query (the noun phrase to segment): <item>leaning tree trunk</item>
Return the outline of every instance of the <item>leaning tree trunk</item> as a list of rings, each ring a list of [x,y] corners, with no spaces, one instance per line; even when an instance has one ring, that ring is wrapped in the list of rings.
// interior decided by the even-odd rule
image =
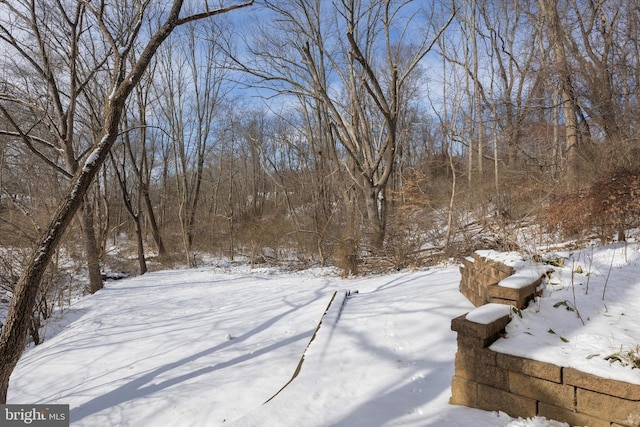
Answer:
[[[190,15],[185,17],[180,16],[184,0],[174,0],[163,24],[158,27],[157,31],[148,37],[148,41],[128,73],[126,67],[129,62],[129,55],[143,22],[144,6],[139,10],[140,18],[137,22],[138,27],[131,29],[129,44],[124,50],[120,47],[112,52],[114,70],[110,95],[105,101],[104,117],[100,139],[96,141],[83,167],[79,168],[73,179],[63,200],[52,216],[51,220],[39,243],[26,265],[14,289],[5,324],[0,335],[0,404],[6,403],[10,377],[24,349],[32,313],[42,278],[50,261],[64,234],[80,207],[97,173],[104,163],[108,154],[118,137],[119,126],[127,99],[146,71],[161,44],[166,40],[176,27],[191,22],[251,5],[252,0],[243,3]],[[100,26],[101,31],[108,32],[107,26]],[[115,40],[111,34],[105,34],[110,41]]]
[[[40,282],[54,253],[68,226],[82,204],[83,198],[97,170],[95,168],[77,175],[66,198],[56,211],[50,224],[24,270],[15,287],[4,327],[0,336],[0,405],[6,402],[9,380],[10,376],[18,361],[26,342],[27,331],[29,330],[31,316],[24,314],[32,312],[40,286]],[[117,133],[113,132],[113,141]]]

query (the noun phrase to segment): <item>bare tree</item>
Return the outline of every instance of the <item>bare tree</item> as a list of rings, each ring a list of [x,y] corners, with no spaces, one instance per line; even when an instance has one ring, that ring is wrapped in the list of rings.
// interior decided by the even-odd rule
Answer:
[[[179,200],[178,216],[182,232],[182,244],[188,264],[193,267],[194,260],[192,256],[197,215],[201,197],[204,164],[213,145],[212,128],[221,103],[228,87],[225,75],[228,71],[216,39],[221,37],[223,30],[219,25],[212,23],[204,27],[188,27],[181,40],[168,45],[160,59],[162,71],[165,78],[159,81],[162,114],[165,122],[170,126],[164,132],[170,139],[175,171],[174,177]]]
[[[471,81],[467,86],[472,86],[473,90],[469,92],[465,103],[476,118],[471,122],[478,128],[461,129],[461,136],[470,152],[474,150],[474,141],[478,143],[476,161],[479,172],[485,168],[482,162],[485,158],[493,161],[495,194],[492,208],[497,212],[508,214],[508,208],[502,201],[504,189],[500,185],[500,173],[507,173],[516,178],[520,175],[523,166],[532,165],[535,171],[546,166],[545,160],[540,158],[530,132],[541,111],[545,111],[540,94],[544,92],[545,74],[540,72],[542,57],[536,47],[540,41],[540,34],[531,18],[529,5],[525,3],[515,3],[507,1],[484,2],[470,1],[464,2],[466,14],[458,14],[460,25],[467,42],[455,36],[449,39],[444,56],[446,60],[458,65]],[[492,133],[493,153],[484,152],[485,132]],[[471,153],[469,153],[468,170],[471,175]]]
[[[78,170],[83,151],[87,149],[86,138],[92,133],[78,118],[83,112],[82,102],[88,81],[93,78],[104,64],[90,61],[79,57],[84,52],[88,52],[89,47],[82,42],[81,33],[87,30],[86,8],[80,3],[65,8],[58,2],[45,11],[37,7],[38,1],[25,1],[6,3],[5,8],[12,20],[4,20],[0,25],[0,37],[7,50],[17,55],[12,61],[16,80],[2,96],[4,101],[0,110],[12,127],[3,133],[19,135],[25,145],[45,158],[44,148],[51,147],[61,153],[64,166],[49,158],[48,164],[58,169],[67,179]],[[79,217],[84,238],[91,292],[97,291],[102,285],[91,203],[83,202]],[[35,122],[22,122],[10,113],[18,104],[29,109]],[[32,131],[39,126],[45,127],[49,133],[40,140],[36,140]],[[25,34],[19,34],[14,29],[17,22],[25,28],[30,37],[25,40]],[[32,65],[29,71],[23,70],[22,61]]]
[[[129,158],[129,165],[132,171],[139,199],[144,208],[145,220],[149,227],[157,250],[158,259],[162,260],[166,258],[167,253],[161,233],[152,199],[152,172],[155,162],[155,149],[157,145],[152,133],[148,131],[149,125],[147,115],[153,104],[153,77],[157,61],[154,61],[146,79],[136,86],[135,97],[132,101],[130,109],[131,123],[125,130],[124,144],[126,148],[123,152],[124,159]],[[143,249],[139,247],[139,257],[143,255]],[[142,236],[138,236],[138,245],[142,239]],[[135,63],[135,55],[132,59]],[[144,231],[140,229],[140,234]]]
[[[116,180],[121,190],[122,198],[125,208],[131,219],[134,223],[139,269],[139,274],[144,274],[148,271],[144,251],[144,244],[141,213],[142,211],[142,186],[137,186],[138,191],[131,191],[129,188],[128,170],[133,169],[135,173],[138,169],[130,164],[135,165],[135,158],[133,153],[132,144],[130,133],[125,131],[123,138],[122,151],[118,161],[116,161],[113,148],[109,154],[112,167]],[[125,118],[125,125],[128,123]]]
[[[549,44],[554,54],[555,69],[559,82],[563,115],[565,127],[565,152],[566,152],[569,171],[576,167],[579,138],[578,127],[578,119],[576,114],[579,109],[575,88],[574,78],[571,72],[570,65],[567,57],[566,38],[564,27],[558,9],[557,1],[553,0],[538,0],[539,7],[547,29],[548,29]]]
[[[83,1],[78,2],[75,11],[86,11],[84,17],[92,28],[97,28],[103,44],[104,64],[109,63],[110,77],[110,89],[108,97],[104,101],[104,113],[99,136],[92,142],[91,149],[83,164],[78,168],[70,182],[66,195],[54,213],[35,251],[28,261],[15,287],[5,325],[0,336],[0,403],[6,402],[10,376],[23,350],[29,325],[29,314],[32,310],[42,277],[51,258],[65,231],[80,208],[84,197],[117,138],[123,112],[127,99],[144,74],[148,66],[159,47],[178,26],[250,5],[252,1],[199,11],[183,13],[183,0],[174,0],[164,12],[158,26],[145,39],[140,30],[145,17],[151,12],[151,1],[131,1],[126,7],[110,6],[103,2],[96,4]],[[1,4],[0,14],[16,18],[25,13],[44,13],[50,5],[33,0],[20,11],[6,3]],[[12,41],[25,35],[20,30],[5,26],[5,38]],[[131,65],[128,60],[135,43],[142,43],[144,47],[136,61]],[[96,32],[85,31],[76,33],[75,38],[90,37],[95,44]],[[24,40],[16,45],[20,49],[25,49]],[[39,64],[31,62],[31,66],[37,68]]]
[[[595,135],[602,134],[605,152],[610,153],[605,164],[597,163],[594,168],[605,170],[626,167],[633,167],[628,142],[633,132],[624,121],[626,116],[624,103],[628,98],[630,88],[627,70],[634,68],[637,60],[628,55],[628,47],[638,43],[636,39],[628,37],[626,19],[637,14],[637,8],[630,10],[628,4],[603,0],[586,2],[575,0],[569,0],[568,5],[569,20],[576,23],[576,31],[572,32],[565,31],[565,48],[575,68],[573,72],[581,84],[576,89],[577,105],[576,113],[580,119],[580,135],[587,143]],[[581,157],[592,156],[588,151],[580,150]],[[597,129],[589,133],[585,126],[588,119],[590,128]],[[597,159],[589,159],[590,164]]]
[[[415,20],[417,11],[406,6],[408,2],[385,0],[358,1],[346,0],[331,3],[311,0],[290,0],[286,1],[268,1],[264,3],[278,17],[273,21],[278,27],[277,36],[272,29],[263,29],[259,36],[260,40],[250,49],[255,58],[255,62],[243,68],[259,78],[261,84],[279,92],[314,98],[324,111],[324,115],[329,119],[334,141],[341,145],[334,151],[343,153],[344,168],[350,175],[364,202],[373,247],[381,247],[384,241],[388,205],[385,193],[397,159],[398,127],[402,113],[401,107],[407,81],[451,21],[453,13],[430,31],[418,30]],[[430,11],[433,25],[436,16],[435,7]],[[409,33],[425,35],[409,40]]]

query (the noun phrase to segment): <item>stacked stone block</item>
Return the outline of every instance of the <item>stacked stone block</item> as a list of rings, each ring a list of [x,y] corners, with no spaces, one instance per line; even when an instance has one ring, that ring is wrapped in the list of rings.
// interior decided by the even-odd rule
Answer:
[[[474,253],[468,258],[463,259],[460,268],[461,276],[460,289],[461,293],[477,307],[490,302],[490,296],[488,288],[495,285],[501,280],[513,274],[514,269],[501,263],[483,257],[476,253]]]
[[[461,275],[460,292],[477,307],[489,303],[498,303],[516,306],[521,309],[525,309],[529,302],[536,294],[536,290],[542,282],[543,274],[527,286],[519,289],[508,288],[499,286],[500,281],[514,274],[514,268],[497,261],[483,257],[474,252],[469,258],[463,259],[460,268]]]
[[[640,385],[606,379],[571,368],[557,366],[553,364],[496,352],[488,347],[501,336],[510,320],[510,316],[504,316],[487,324],[476,323],[466,319],[466,314],[452,320],[451,329],[457,333],[457,351],[455,359],[455,374],[452,380],[452,395],[449,403],[492,411],[502,411],[514,417],[528,417],[540,416],[568,423],[573,426],[606,427],[640,427]],[[474,262],[467,260],[463,268],[463,282],[460,289],[477,291],[469,293],[482,305],[486,302],[500,302],[501,298],[493,298],[492,286],[500,280],[500,273],[490,272],[495,261],[485,260],[478,256],[473,256]],[[532,294],[528,297],[533,299],[537,286],[532,285],[526,287]],[[520,294],[517,299],[503,298],[509,301],[529,301]],[[472,282],[476,276],[480,278],[476,286]]]

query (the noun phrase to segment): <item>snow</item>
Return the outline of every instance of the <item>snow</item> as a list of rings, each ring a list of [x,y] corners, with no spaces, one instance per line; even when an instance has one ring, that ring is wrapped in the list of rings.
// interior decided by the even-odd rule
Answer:
[[[552,271],[551,278],[543,290],[543,297],[531,302],[527,310],[522,311],[522,318],[514,315],[506,330],[506,338],[497,340],[491,348],[498,351],[583,370],[605,378],[640,384],[640,369],[632,369],[619,363],[611,363],[605,358],[617,352],[633,349],[640,345],[640,276],[640,245],[636,243],[626,244],[622,243],[599,248],[592,248],[578,252],[564,252],[556,255],[566,260],[564,267],[545,266]]]
[[[465,319],[475,323],[487,325],[494,321],[511,314],[512,306],[503,304],[489,303],[474,309],[465,316]]]
[[[475,252],[481,256],[485,258],[492,259],[500,262],[508,266],[515,267],[519,267],[527,262],[523,258],[522,254],[518,252],[501,252],[493,250],[479,250]]]
[[[87,157],[85,161],[84,165],[82,169],[85,173],[94,167],[99,158],[100,153],[100,149],[104,143],[108,136],[107,133],[96,147]]]
[[[523,255],[517,252],[500,252],[492,250],[480,250],[476,252],[482,257],[500,262],[514,268],[514,274],[503,279],[498,284],[499,286],[514,289],[520,289],[530,285],[533,282],[540,278],[548,269],[546,266],[528,261],[524,259]]]
[[[544,273],[544,269],[539,266],[528,266],[525,268],[518,268],[514,274],[502,280],[497,284],[501,287],[515,289],[520,289],[526,287],[530,285],[535,281],[539,279]]]
[[[96,164],[99,160],[100,154],[104,149],[106,142],[110,138],[110,134],[108,132],[103,135],[98,143],[94,145],[93,149],[88,155],[84,163],[82,170],[83,173],[86,173],[95,168]],[[112,93],[109,97],[110,101],[112,99],[112,95],[114,95],[116,90],[115,86]],[[74,193],[76,192],[74,188]]]
[[[11,378],[7,403],[69,403],[72,426],[331,426],[394,426],[555,427],[568,425],[544,418],[514,419],[503,413],[484,411],[448,404],[456,347],[456,334],[450,330],[450,320],[475,308],[458,291],[460,276],[457,265],[416,271],[404,271],[387,275],[340,279],[332,270],[320,269],[292,272],[242,267],[216,267],[153,273],[109,283],[102,290],[73,304],[44,343],[25,352]],[[637,246],[614,246],[558,255],[566,259],[565,267],[548,267],[554,270],[542,296],[520,315],[513,313],[506,337],[493,344],[492,348],[640,384],[640,370],[605,360],[606,356],[624,347],[640,344],[640,298],[637,291],[640,278],[640,253]],[[507,309],[489,306],[470,315],[477,321],[485,321]]]

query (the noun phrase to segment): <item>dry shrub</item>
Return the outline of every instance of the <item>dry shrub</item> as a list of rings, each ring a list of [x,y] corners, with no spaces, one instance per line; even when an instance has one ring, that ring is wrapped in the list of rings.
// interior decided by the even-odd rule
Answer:
[[[291,225],[284,218],[275,216],[267,218],[253,218],[238,225],[237,246],[236,250],[240,251],[242,247],[249,251],[248,255],[253,263],[257,263],[265,261],[269,258],[274,262],[278,261],[278,256],[282,247],[288,247],[288,238],[292,229]]]
[[[390,192],[392,207],[391,212],[388,218],[384,250],[380,255],[384,258],[389,258],[392,268],[397,270],[422,264],[420,248],[425,239],[425,229],[431,221],[427,221],[429,208],[432,201],[429,196],[430,190],[428,176],[416,170],[409,170],[405,179],[404,186],[398,190]]]
[[[429,198],[430,189],[429,178],[424,174],[413,169],[408,171],[403,187],[398,190],[389,190],[389,199],[392,205],[397,206],[399,211],[405,211],[412,212],[427,207],[430,201]]]
[[[82,285],[77,278],[82,268],[81,261],[83,261],[65,257],[61,259],[61,251],[57,251],[41,280],[34,306],[30,316],[29,336],[35,345],[40,344],[44,338],[41,334],[41,329],[52,315],[55,309],[61,309],[71,304],[72,297],[82,294]],[[0,251],[0,307],[7,310],[11,299],[11,295],[21,273],[24,260],[30,252],[26,249],[21,248],[3,247]],[[0,319],[0,332],[2,331],[4,319]]]
[[[336,250],[336,266],[342,270],[342,275],[345,277],[358,274],[358,246],[356,238],[349,236],[338,242]]]
[[[608,240],[614,231],[618,231],[618,240],[624,240],[626,229],[640,224],[640,171],[621,170],[604,176],[593,183],[586,189],[572,194],[559,195],[553,198],[543,215],[543,221],[552,229],[560,228],[567,237],[583,237],[586,232],[596,232],[602,240]]]
[[[409,267],[415,268],[423,264],[425,254],[421,251],[421,247],[424,242],[425,238],[424,228],[426,225],[422,223],[419,212],[412,212],[408,210],[401,210],[398,214],[393,216],[388,223],[384,252],[382,256],[389,259],[391,265],[395,270],[399,270]]]
[[[516,221],[528,218],[537,211],[542,204],[541,201],[546,193],[545,189],[549,186],[542,178],[532,173],[524,177],[518,176],[513,179],[505,179],[500,196],[498,213],[506,219]]]
[[[618,240],[625,240],[625,232],[627,228],[632,227],[638,224],[640,220],[640,172],[636,171],[622,170],[599,180],[592,186],[591,193],[591,197],[597,205],[592,215],[600,214],[598,215],[609,233],[614,230],[618,231]]]
[[[552,197],[546,209],[542,214],[542,220],[547,226],[549,231],[565,233],[564,235],[572,237],[582,237],[587,228],[587,224],[592,224],[591,214],[592,208],[592,204],[587,191],[582,191],[577,193],[571,194],[556,195]]]

